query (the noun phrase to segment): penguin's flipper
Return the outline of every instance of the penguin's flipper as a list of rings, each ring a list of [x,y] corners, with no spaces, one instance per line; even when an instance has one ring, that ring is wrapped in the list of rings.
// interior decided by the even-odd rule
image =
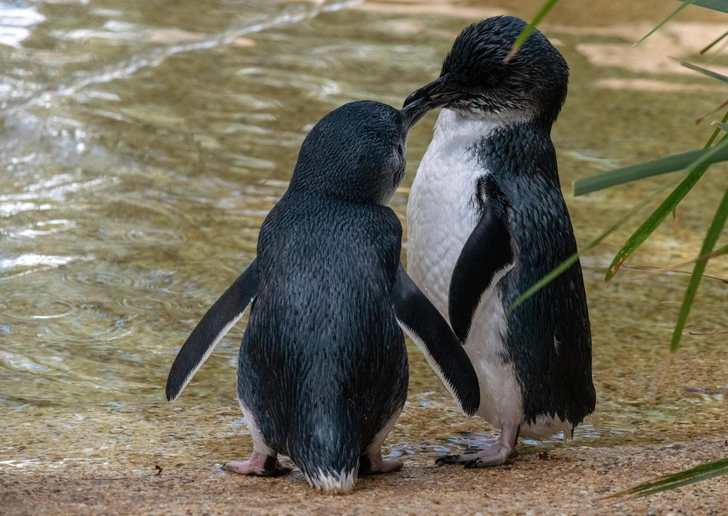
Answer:
[[[257,294],[258,288],[258,264],[256,258],[243,273],[212,306],[197,325],[180,350],[171,368],[166,385],[166,396],[169,401],[174,401],[211,353],[216,345],[242,316]]]
[[[462,346],[443,317],[406,273],[400,263],[392,293],[392,302],[395,314],[400,325],[425,356],[428,363],[440,378],[451,394],[460,404],[465,413],[472,415],[476,413],[480,404],[480,392],[478,379],[471,362]]]
[[[514,265],[514,255],[504,207],[501,199],[492,199],[482,202],[480,219],[462,249],[453,271],[450,284],[448,313],[453,330],[461,342],[465,342],[469,333],[473,317],[480,302]]]

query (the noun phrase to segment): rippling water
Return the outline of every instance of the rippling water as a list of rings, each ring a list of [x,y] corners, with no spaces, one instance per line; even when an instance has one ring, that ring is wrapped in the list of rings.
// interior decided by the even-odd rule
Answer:
[[[0,239],[0,412],[4,429],[0,452],[0,467],[64,464],[58,457],[127,457],[135,435],[180,435],[175,428],[219,443],[220,453],[239,454],[249,445],[234,396],[235,359],[245,319],[226,337],[175,406],[163,402],[163,385],[175,354],[200,317],[254,256],[258,227],[287,187],[300,143],[318,118],[347,101],[371,98],[399,106],[409,92],[432,79],[457,32],[470,21],[504,12],[530,17],[538,1],[518,11],[504,1],[483,9],[478,2],[318,2],[206,0],[196,2],[96,0],[1,1],[0,6]],[[543,28],[568,59],[573,73],[569,98],[554,132],[564,188],[580,244],[589,242],[665,179],[656,179],[579,198],[570,196],[571,181],[611,168],[702,146],[711,129],[692,123],[726,99],[720,83],[684,73],[664,56],[688,56],[728,28],[699,13],[684,17],[636,49],[628,49],[659,18],[654,1],[649,15],[637,8],[631,21],[619,20],[617,7],[603,12],[591,1],[585,12],[563,9]],[[651,274],[626,268],[607,290],[602,283],[604,269],[632,228],[634,221],[583,259],[594,332],[594,373],[599,399],[598,409],[577,432],[576,446],[683,439],[724,432],[728,370],[726,301],[728,264],[719,258],[711,262],[681,350],[656,404],[649,403],[662,376],[670,334],[687,280],[684,274]],[[483,422],[462,417],[416,349],[411,347],[411,397],[390,442],[393,455],[433,454],[474,445],[491,434]],[[631,262],[666,267],[694,257],[725,183],[725,167],[715,166],[678,211],[676,222],[667,221]],[[429,139],[435,116],[430,114],[410,135],[408,176],[391,203],[403,221],[409,185]],[[162,448],[134,448],[137,454],[191,455],[198,445],[187,441]],[[716,71],[728,66],[725,54],[712,58]],[[213,454],[209,445],[197,457]]]

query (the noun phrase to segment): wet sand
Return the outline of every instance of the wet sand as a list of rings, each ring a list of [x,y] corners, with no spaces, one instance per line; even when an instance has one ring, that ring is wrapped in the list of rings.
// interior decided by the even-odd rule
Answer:
[[[62,514],[378,514],[382,513],[413,514],[679,514],[724,514],[728,503],[728,475],[643,499],[603,501],[604,497],[667,473],[679,471],[728,455],[728,437],[719,425],[695,423],[682,418],[654,422],[651,426],[609,431],[586,424],[578,428],[574,441],[520,442],[518,456],[502,467],[474,470],[434,464],[436,456],[465,450],[469,446],[482,446],[483,440],[495,436],[481,419],[465,417],[441,387],[423,396],[412,392],[403,413],[384,445],[383,453],[404,460],[404,469],[394,474],[360,478],[352,494],[335,496],[312,490],[299,470],[280,478],[243,477],[220,469],[225,462],[249,457],[252,443],[235,404],[210,404],[188,397],[172,404],[153,404],[129,407],[89,406],[64,416],[53,406],[0,410],[0,420],[5,421],[1,452],[10,452],[0,466],[0,513],[9,515]],[[723,400],[713,400],[714,409],[723,410]]]
[[[436,466],[430,458],[406,459],[405,468],[398,473],[361,479],[352,495],[326,495],[310,489],[298,470],[285,477],[272,479],[245,477],[220,471],[219,464],[208,464],[200,468],[178,467],[164,468],[160,475],[152,463],[133,474],[112,468],[103,474],[67,470],[0,473],[0,506],[5,515],[43,514],[328,514],[335,513],[358,514],[478,514],[724,514],[728,503],[728,477],[718,478],[645,498],[620,501],[602,499],[607,495],[650,478],[725,456],[728,449],[726,440],[699,440],[694,442],[644,446],[619,446],[608,448],[566,447],[545,453],[523,454],[507,465],[493,469],[466,470],[458,466]]]

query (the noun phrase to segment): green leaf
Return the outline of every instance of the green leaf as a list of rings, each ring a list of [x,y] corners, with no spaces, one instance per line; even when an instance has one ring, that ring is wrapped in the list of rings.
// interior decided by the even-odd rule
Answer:
[[[639,44],[653,34],[668,22],[689,5],[695,3],[697,0],[683,0],[683,4],[680,6],[661,22],[647,34],[638,41],[635,45]]]
[[[728,457],[711,462],[680,472],[663,476],[653,481],[647,482],[626,490],[606,496],[605,498],[612,498],[624,496],[646,496],[673,489],[701,481],[728,473]]]
[[[717,127],[725,132],[728,132],[728,124],[727,124],[720,122],[715,122],[711,125],[713,125]]]
[[[720,132],[720,129],[716,129],[711,136],[703,149],[664,158],[650,162],[619,169],[576,181],[574,185],[574,196],[578,196],[629,182],[683,169],[695,163],[712,144]],[[723,124],[728,121],[728,112],[722,120]],[[724,154],[720,152],[712,157],[719,158]],[[722,161],[724,159],[717,159],[713,162]]]
[[[555,6],[560,0],[546,0],[534,17],[532,21],[526,26],[516,39],[512,48],[505,59],[506,63],[513,56],[532,33],[538,25]]]
[[[631,236],[617,254],[611,263],[605,278],[605,282],[609,284],[623,263],[654,231],[677,206],[703,175],[710,165],[706,164],[696,169],[692,170],[665,200]]]
[[[636,205],[612,226],[594,240],[588,244],[579,251],[575,253],[519,296],[506,310],[509,314],[534,294],[547,285],[567,269],[579,258],[580,254],[589,250],[597,246],[606,238],[626,222],[642,208],[651,201],[658,195],[667,189],[677,184],[677,180],[664,185],[652,193]]]
[[[711,148],[701,151],[701,154],[687,167],[690,171],[705,165],[710,165],[717,162],[716,157],[723,156],[728,149],[728,139],[725,135],[718,144]],[[717,160],[721,162],[726,160]]]
[[[626,183],[643,179],[654,176],[686,169],[699,160],[708,157],[705,162],[712,163],[728,160],[728,148],[722,148],[721,150],[713,153],[706,149],[697,150],[660,159],[645,163],[610,171],[574,182],[574,196],[579,196]]]
[[[621,265],[654,231],[695,185],[709,167],[711,163],[706,163],[692,169],[684,179],[652,214],[630,237],[614,258],[606,274],[605,282],[609,284]],[[720,131],[717,127],[706,143],[705,149],[710,148]],[[722,119],[723,124],[728,121],[728,111]],[[721,143],[728,138],[727,134],[721,139]]]
[[[712,252],[715,245],[723,229],[728,218],[728,189],[727,188],[724,196],[716,212],[702,245],[700,254],[701,258],[696,261],[690,281],[688,286],[674,331],[670,349],[671,353],[675,353],[678,349],[684,327],[688,317],[709,258],[702,256]]]
[[[722,35],[702,49],[699,52],[701,55],[707,52],[714,46],[721,41],[727,36],[728,36],[728,31]]]
[[[547,285],[569,268],[572,264],[578,260],[580,253],[589,250],[603,240],[602,237],[596,244],[593,242],[588,245],[580,251],[576,252],[523,293],[507,308],[506,313],[508,315],[522,304],[529,298]],[[610,231],[603,235],[605,239],[611,231]]]
[[[710,9],[721,12],[728,13],[728,3],[725,2],[725,0],[696,0],[693,2],[688,2],[694,4],[694,5]]]
[[[716,161],[716,157],[727,155],[721,160],[728,160],[728,134],[715,147],[709,148],[651,162],[652,164],[676,158],[682,158],[677,162],[682,163],[679,167],[668,171],[675,171],[689,166],[691,171],[687,176],[658,208],[632,236],[614,259],[607,274],[606,280],[608,284],[616,272],[627,257],[633,253],[679,203],[697,182],[712,163]],[[580,251],[572,255],[518,297],[506,310],[510,313],[530,297],[552,281],[571,266],[578,258],[581,252],[588,251],[600,243],[609,235],[621,226],[654,197],[668,188],[679,184],[675,181],[665,185],[653,193],[637,205],[615,224]],[[719,132],[717,128],[705,146],[710,147]],[[577,194],[575,184],[575,195],[579,195],[603,188],[611,185],[584,191]],[[723,119],[728,121],[728,112]]]
[[[688,62],[672,58],[683,66],[698,72],[715,79],[728,83],[728,77],[726,76],[698,66]]]

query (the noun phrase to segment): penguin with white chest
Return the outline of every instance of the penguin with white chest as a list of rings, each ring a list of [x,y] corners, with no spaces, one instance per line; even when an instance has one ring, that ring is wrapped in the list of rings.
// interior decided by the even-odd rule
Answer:
[[[487,19],[468,27],[459,35],[444,62],[440,77],[409,96],[404,105],[425,101],[431,108],[442,107],[432,138],[412,186],[407,210],[408,232],[408,273],[453,327],[478,374],[480,394],[479,416],[501,430],[500,441],[477,453],[440,457],[439,463],[464,463],[468,468],[502,464],[515,454],[518,435],[540,439],[562,432],[567,439],[572,437],[574,428],[594,409],[596,399],[591,370],[591,334],[581,268],[578,262],[511,312],[508,307],[527,289],[577,251],[571,221],[560,188],[555,151],[549,134],[567,95],[568,67],[562,56],[538,30],[533,33],[514,56],[507,58],[514,42],[526,24],[520,19],[503,16]]]
[[[466,412],[474,414],[479,404],[477,377],[462,346],[442,316],[409,278],[400,264],[402,228],[397,216],[387,205],[405,172],[406,132],[425,112],[417,102],[400,111],[380,103],[365,101],[345,105],[323,118],[305,138],[288,190],[266,218],[260,231],[256,258],[199,322],[177,356],[167,379],[167,399],[174,401],[222,337],[253,303],[239,355],[237,378],[237,394],[255,448],[249,461],[226,463],[226,471],[271,477],[289,472],[277,460],[278,453],[290,456],[312,486],[328,491],[350,492],[358,475],[396,471],[403,463],[382,458],[381,446],[403,408],[407,392],[408,363],[401,325],[421,347]]]

